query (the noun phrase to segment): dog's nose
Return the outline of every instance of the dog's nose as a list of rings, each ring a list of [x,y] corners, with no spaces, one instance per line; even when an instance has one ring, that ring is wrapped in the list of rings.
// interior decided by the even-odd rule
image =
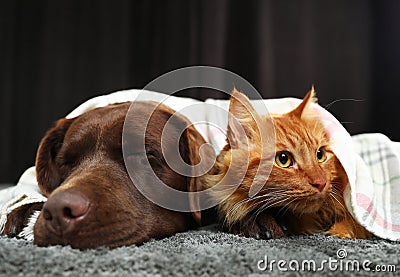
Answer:
[[[74,191],[60,191],[51,196],[48,200],[43,207],[43,217],[45,220],[47,227],[56,234],[61,235],[68,233],[74,230],[76,226],[77,222],[82,221],[88,213],[89,207],[89,201],[82,193]]]

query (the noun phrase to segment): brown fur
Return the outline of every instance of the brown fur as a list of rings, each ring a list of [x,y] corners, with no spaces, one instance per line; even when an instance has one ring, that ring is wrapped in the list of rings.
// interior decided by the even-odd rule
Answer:
[[[125,118],[131,103],[116,104],[90,111],[74,119],[62,119],[57,122],[56,126],[47,133],[40,144],[36,160],[37,179],[42,192],[49,197],[34,227],[34,243],[40,246],[45,246],[58,244],[71,246],[75,248],[95,248],[101,246],[114,247],[133,244],[140,244],[151,238],[162,238],[188,229],[196,225],[191,214],[172,211],[162,208],[151,202],[141,194],[132,182],[125,167],[122,150],[122,143],[134,143],[139,131],[146,128],[146,153],[155,173],[165,184],[182,191],[197,191],[201,186],[198,179],[179,175],[166,164],[161,151],[161,134],[163,127],[174,111],[166,106],[151,102],[135,102],[135,113],[128,123],[131,127],[128,136],[131,141],[122,142],[122,131]],[[89,209],[84,218],[78,218],[65,229],[60,230],[58,225],[52,227],[47,210],[53,199],[62,199],[68,193],[77,193],[89,201]],[[205,141],[185,117],[178,116],[174,122],[176,129],[164,142],[167,150],[179,140],[179,147],[183,160],[189,164],[197,164],[200,160],[198,149]],[[147,125],[145,116],[157,106]],[[200,212],[193,212],[196,221],[200,222]],[[186,129],[181,137],[179,132]],[[191,203],[194,208],[197,203]],[[140,174],[141,168],[136,169]],[[133,152],[132,158],[136,159]],[[14,218],[12,213],[9,217]]]
[[[320,121],[312,114],[311,103],[316,101],[313,90],[309,92],[301,104],[291,112],[281,115],[272,115],[273,124],[275,128],[276,144],[272,144],[273,131],[271,132],[271,118],[258,115],[245,95],[235,90],[231,98],[227,137],[227,144],[218,157],[215,166],[205,178],[210,188],[222,180],[222,188],[213,192],[211,196],[219,201],[219,213],[225,224],[231,231],[257,237],[263,237],[263,233],[267,232],[273,237],[279,237],[283,235],[283,230],[290,234],[312,233],[326,231],[330,234],[342,237],[362,238],[369,237],[369,233],[355,221],[345,207],[343,196],[343,191],[347,182],[347,178],[343,168],[329,146],[329,140]],[[259,193],[253,197],[249,197],[249,191],[261,161],[261,150],[261,149],[275,149],[273,156],[283,152],[289,153],[293,160],[294,164],[286,168],[279,167],[275,161],[269,176],[265,176],[263,187]],[[245,167],[245,175],[238,188],[228,198],[225,190],[230,184],[224,178],[229,167],[241,160],[245,160],[249,154],[248,163],[240,165]],[[317,160],[316,153],[320,148],[326,155],[326,160],[322,162]],[[232,117],[236,118],[245,131],[245,135],[238,135],[238,127]],[[259,217],[268,218],[267,223],[260,223]],[[271,150],[268,150],[266,157],[270,157]],[[260,141],[264,137],[264,144]]]

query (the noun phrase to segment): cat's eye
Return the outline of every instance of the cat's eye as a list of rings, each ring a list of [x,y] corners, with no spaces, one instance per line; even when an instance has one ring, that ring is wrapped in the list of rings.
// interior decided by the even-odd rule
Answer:
[[[327,159],[326,151],[322,148],[319,148],[317,151],[316,156],[319,163],[325,162]]]
[[[287,168],[293,165],[293,161],[290,153],[286,151],[284,151],[279,153],[278,153],[275,158],[275,161],[278,166],[283,168]]]

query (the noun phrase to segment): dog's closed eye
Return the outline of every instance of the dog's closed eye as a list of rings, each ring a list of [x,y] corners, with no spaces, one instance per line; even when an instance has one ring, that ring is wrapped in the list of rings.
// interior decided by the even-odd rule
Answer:
[[[79,156],[75,157],[72,155],[58,154],[55,160],[56,165],[61,169],[67,167],[67,168],[71,168],[75,166],[79,163]]]
[[[153,169],[155,169],[161,167],[163,164],[163,162],[158,152],[153,150],[148,150],[146,154],[149,162]]]
[[[153,170],[157,171],[158,169],[162,169],[164,163],[158,152],[153,150],[150,150],[146,152],[146,154],[147,162],[143,160],[143,157],[141,153],[135,153],[127,154],[126,156],[126,160],[128,163],[128,165],[133,166],[133,165],[137,166],[141,163],[146,169],[146,164],[150,164]]]
[[[67,166],[71,166],[75,164],[75,161],[70,159],[67,159],[63,157],[58,157],[56,160],[56,165],[60,167]]]

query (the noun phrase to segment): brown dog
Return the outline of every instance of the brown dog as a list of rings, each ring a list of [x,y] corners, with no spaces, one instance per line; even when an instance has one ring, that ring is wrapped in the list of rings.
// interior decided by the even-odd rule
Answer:
[[[37,153],[36,164],[37,179],[42,193],[48,197],[34,226],[34,243],[40,246],[44,246],[60,244],[82,249],[102,246],[113,247],[142,243],[151,238],[162,238],[195,226],[200,220],[200,212],[188,213],[171,211],[157,206],[142,195],[131,181],[124,163],[122,148],[122,143],[135,143],[135,133],[145,129],[145,146],[147,157],[157,177],[167,185],[181,191],[196,191],[200,188],[199,179],[179,175],[167,165],[161,153],[161,134],[163,127],[174,112],[172,109],[157,103],[144,101],[135,103],[135,113],[129,119],[131,141],[122,141],[122,134],[125,117],[131,103],[117,104],[95,109],[73,119],[60,119],[53,129],[49,130],[41,142]],[[182,158],[187,164],[196,165],[200,159],[198,151],[204,140],[186,118],[180,116],[174,121],[176,133],[170,133],[164,141],[166,149],[171,148],[179,141],[179,149]],[[18,233],[33,209],[39,209],[37,206],[23,207],[10,214],[5,229],[5,233],[12,236]],[[147,125],[143,115],[155,109]],[[180,130],[186,130],[180,136]],[[135,169],[140,173],[142,168]]]

